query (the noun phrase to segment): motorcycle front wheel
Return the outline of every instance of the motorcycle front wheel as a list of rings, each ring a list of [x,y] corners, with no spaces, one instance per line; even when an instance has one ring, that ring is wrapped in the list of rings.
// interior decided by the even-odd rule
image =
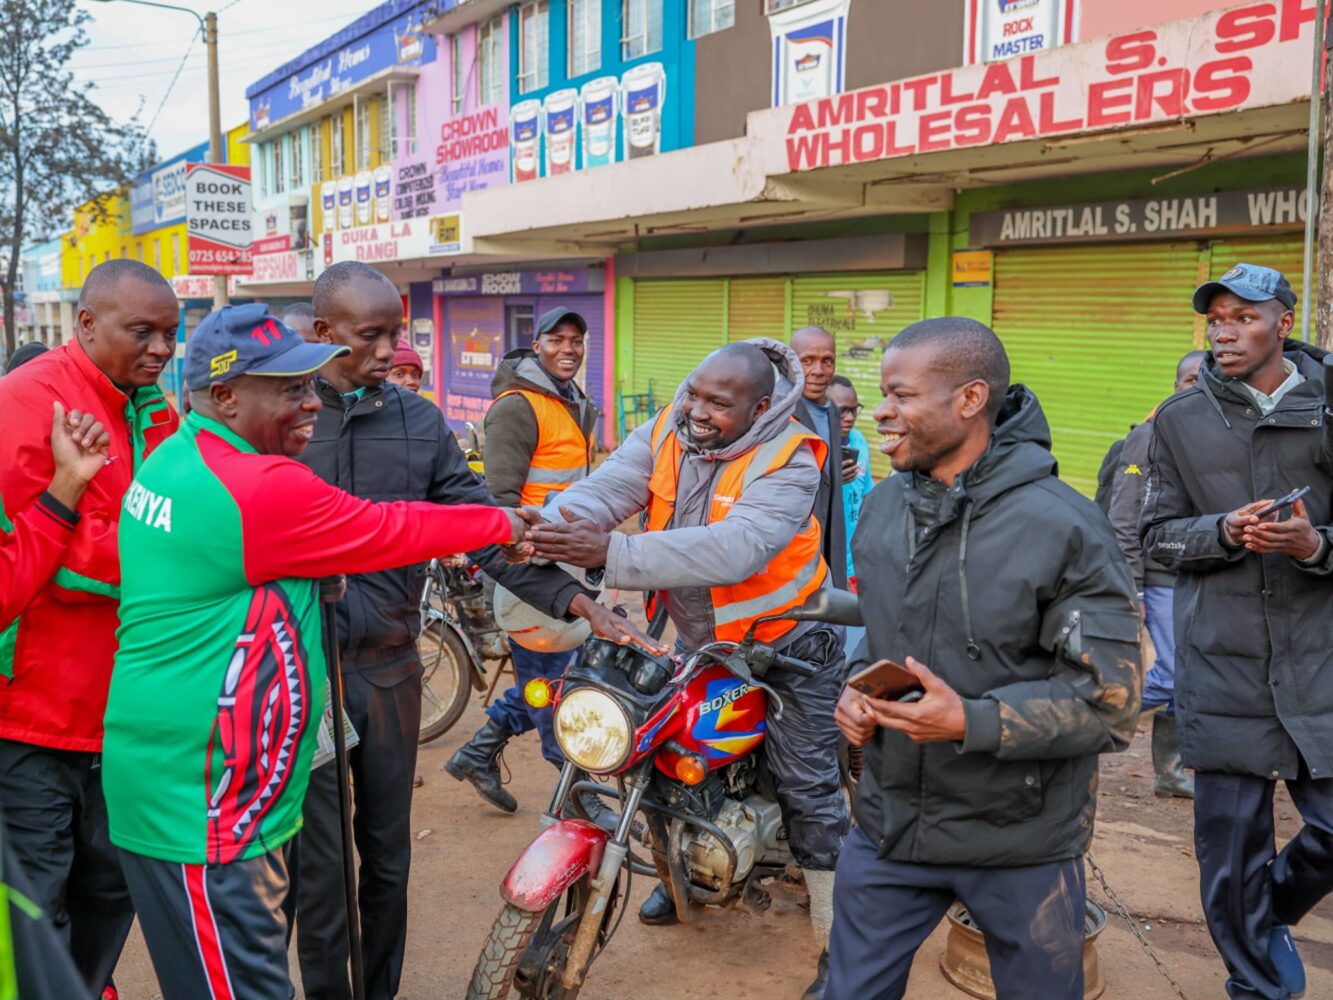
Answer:
[[[423,668],[422,683],[422,712],[418,738],[419,744],[426,744],[438,738],[455,725],[466,709],[472,687],[471,674],[474,668],[466,647],[454,630],[438,620],[432,619],[426,623],[418,640],[418,649]]]

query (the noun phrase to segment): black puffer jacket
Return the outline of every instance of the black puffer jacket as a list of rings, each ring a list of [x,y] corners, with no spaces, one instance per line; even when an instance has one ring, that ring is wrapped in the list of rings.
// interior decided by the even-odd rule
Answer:
[[[322,479],[357,496],[375,501],[428,500],[440,503],[495,503],[483,484],[469,468],[439,409],[418,395],[388,383],[356,400],[347,402],[332,385],[320,379],[316,389],[324,405],[318,417],[314,437],[300,460]],[[349,577],[347,595],[336,607],[345,668],[354,669],[386,662],[377,653],[400,651],[408,656],[420,630],[419,600],[424,580],[424,564]],[[540,610],[562,618],[580,587],[567,575],[553,567],[513,566],[505,562],[498,548],[492,547],[472,554],[488,573]]]
[[[1322,350],[1292,341],[1284,353],[1307,379],[1284,395],[1270,415],[1262,415],[1244,386],[1220,376],[1210,355],[1205,361],[1198,386],[1170,399],[1157,411],[1150,453],[1152,476],[1142,522],[1145,552],[1175,571],[1176,692],[1183,762],[1199,770],[1295,779],[1302,755],[1315,778],[1333,777],[1333,544],[1315,566],[1304,566],[1287,556],[1256,554],[1223,546],[1219,525],[1225,513],[1261,498],[1280,496],[1301,485],[1312,489],[1303,499],[1312,521],[1326,539],[1333,539],[1330,516],[1333,487],[1324,441]]]
[[[1095,505],[1056,478],[1048,427],[1035,396],[1020,385],[1010,390],[989,450],[949,488],[920,474],[896,474],[877,485],[867,499],[852,543],[867,634],[852,663],[915,656],[963,697],[967,729],[963,743],[917,744],[898,732],[881,729],[870,746],[855,808],[858,822],[889,859],[920,863],[1010,867],[1045,863],[1082,854],[1092,834],[1099,753],[1124,749],[1133,735],[1142,684],[1133,583],[1105,517]]]

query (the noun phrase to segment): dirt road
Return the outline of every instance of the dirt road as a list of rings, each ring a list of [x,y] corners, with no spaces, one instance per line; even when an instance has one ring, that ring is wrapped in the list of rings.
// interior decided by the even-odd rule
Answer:
[[[539,757],[535,735],[516,741],[506,755],[514,775],[510,787],[522,803],[516,816],[503,816],[439,770],[443,761],[481,723],[479,704],[474,704],[455,731],[421,752],[419,769],[426,781],[414,804],[414,852],[408,951],[401,995],[404,1000],[453,1000],[462,996],[477,953],[500,906],[496,887],[514,858],[533,833],[556,773]],[[583,994],[589,1000],[674,1000],[725,996],[731,1000],[797,1000],[811,976],[816,957],[806,913],[780,897],[765,915],[710,911],[698,925],[657,928],[642,927],[629,912],[608,952],[597,962]],[[1192,811],[1189,802],[1153,798],[1145,725],[1129,754],[1103,758],[1101,801],[1093,855],[1191,1000],[1223,997],[1225,974],[1201,921],[1192,843]],[[1170,1000],[1175,994],[1117,917],[1099,941],[1109,1000]],[[1333,905],[1325,902],[1295,931],[1309,974],[1308,998],[1333,998]],[[908,995],[915,1000],[962,1000],[964,995],[945,981],[938,970],[945,931],[937,930],[918,955]],[[149,1000],[160,996],[137,930],[116,973],[124,1000]],[[1279,794],[1280,834],[1286,838],[1298,828],[1296,810]],[[636,878],[631,901],[636,908],[650,887]],[[1089,878],[1091,897],[1106,905],[1105,895]]]

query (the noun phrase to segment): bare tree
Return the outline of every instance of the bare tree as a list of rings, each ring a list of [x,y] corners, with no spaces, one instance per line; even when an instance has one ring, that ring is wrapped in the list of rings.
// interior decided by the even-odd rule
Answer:
[[[92,83],[77,83],[68,67],[73,53],[88,42],[83,26],[91,16],[76,7],[75,0],[0,0],[0,259],[4,259],[3,286],[4,347],[7,356],[16,346],[15,291],[21,248],[32,239],[65,230],[73,207],[91,201],[94,216],[105,217],[108,199],[96,196],[126,184],[152,154],[136,118],[126,123],[116,123],[91,99]]]

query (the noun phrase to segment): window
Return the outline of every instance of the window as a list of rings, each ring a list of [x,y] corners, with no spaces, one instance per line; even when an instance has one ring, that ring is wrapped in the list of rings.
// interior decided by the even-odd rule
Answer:
[[[452,83],[451,98],[452,115],[457,116],[462,114],[465,106],[466,86],[468,75],[464,57],[463,39],[461,32],[450,37]]]
[[[628,61],[658,51],[662,48],[663,24],[663,9],[662,0],[622,0],[622,19],[624,27],[624,35],[621,41],[622,59]]]
[[[135,245],[135,259],[142,263],[143,261],[143,241],[137,241]]]
[[[395,147],[395,153],[415,156],[417,152],[417,102],[416,83],[405,84],[405,127],[404,132],[405,148]]]
[[[387,93],[378,99],[379,109],[379,154],[381,163],[388,163],[392,161],[397,147],[397,124],[395,110]]]
[[[497,17],[481,27],[478,36],[478,76],[479,88],[478,99],[480,104],[485,105],[500,102],[504,94],[503,72],[504,62],[504,46],[503,17]]]
[[[331,177],[335,179],[343,175],[346,169],[344,134],[344,116],[341,108],[330,117],[331,158],[330,171]]]
[[[596,71],[600,68],[601,17],[601,0],[569,0],[568,13],[568,76],[572,78]]]
[[[732,27],[735,20],[735,7],[734,0],[690,0],[690,16],[689,37],[693,39]]]
[[[358,101],[355,106],[355,129],[354,148],[355,166],[358,171],[369,169],[371,158],[370,102],[364,101]]]
[[[287,176],[285,168],[285,147],[289,136],[283,136],[274,140],[271,145],[272,151],[272,193],[277,194],[283,193],[287,186]]]
[[[796,7],[806,3],[811,2],[811,0],[765,0],[765,14],[770,15]]]
[[[519,67],[517,75],[519,93],[529,93],[547,87],[549,77],[549,22],[548,0],[525,3],[519,10]]]
[[[320,183],[324,178],[324,164],[323,131],[322,123],[316,122],[310,129],[311,152],[310,156],[312,183]]]
[[[290,134],[290,179],[289,188],[293,190],[299,190],[305,186],[304,167],[304,153],[307,133],[305,129],[301,129]]]

